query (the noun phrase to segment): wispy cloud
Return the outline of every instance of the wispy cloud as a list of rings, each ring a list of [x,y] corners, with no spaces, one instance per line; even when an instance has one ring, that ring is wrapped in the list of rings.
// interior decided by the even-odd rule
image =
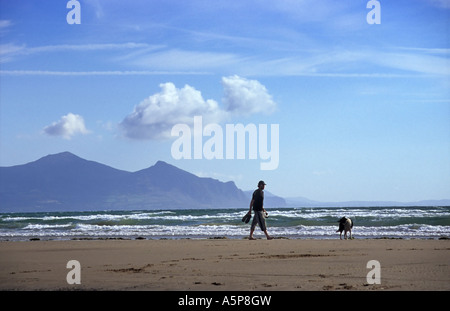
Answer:
[[[302,56],[273,59],[252,64],[249,68],[256,74],[286,76],[290,75],[294,76],[339,77],[371,77],[376,78],[380,77],[445,76],[450,75],[449,66],[449,52],[445,49],[420,49],[416,50],[394,49],[389,49],[369,50],[362,48],[358,50],[339,49],[328,51],[324,51],[316,53],[306,53]]]
[[[450,75],[449,59],[444,57],[417,54],[407,53],[382,53],[374,58],[374,62],[380,65],[390,68],[404,70],[412,72],[416,72],[421,74],[442,75]]]
[[[450,1],[446,0],[425,0],[428,2],[432,5],[437,7],[446,9],[450,9]]]
[[[0,70],[0,75],[19,76],[123,76],[132,75],[136,76],[169,75],[206,75],[211,74],[207,72],[185,71],[144,71],[123,71],[119,70],[111,71],[57,71],[35,70]]]
[[[92,8],[95,13],[95,15],[97,18],[101,18],[104,17],[104,9],[99,0],[90,0],[86,1],[83,1]]]
[[[163,49],[155,52],[143,53],[136,53],[133,58],[129,57],[123,58],[124,63],[135,67],[152,69],[158,71],[199,72],[212,72],[233,73],[246,76],[318,76],[353,77],[357,76],[374,77],[406,77],[414,74],[427,75],[448,75],[448,49],[408,49],[402,48],[370,50],[364,48],[354,49],[335,48],[334,50],[322,49],[299,51],[294,55],[277,51],[272,53],[264,52],[257,54],[247,55],[235,53],[227,53],[207,51],[189,51],[178,49]]]
[[[150,68],[158,70],[204,70],[222,68],[239,63],[243,61],[243,57],[237,55],[232,53],[200,51],[193,51],[178,49],[167,49],[169,50],[160,51],[153,53],[149,53],[145,55],[136,56],[133,60],[129,62],[131,65],[146,68]]]
[[[0,34],[5,31],[13,25],[13,23],[9,20],[0,20]]]
[[[153,45],[142,43],[126,42],[128,43],[116,43],[94,44],[86,44],[72,45],[68,44],[56,45],[48,45],[33,47],[29,47],[25,45],[19,45],[12,43],[8,43],[0,45],[0,62],[8,62],[14,60],[16,56],[27,55],[31,55],[41,53],[73,52],[92,52],[114,50],[131,50],[140,49],[151,50],[161,48],[161,45]]]
[[[376,49],[359,46],[348,48],[337,46],[330,47],[324,43],[300,32],[293,31],[285,32],[280,27],[267,37],[258,38],[219,32],[184,29],[173,26],[165,26],[170,31],[181,32],[186,35],[185,41],[195,42],[190,49],[173,46],[168,42],[164,44],[152,44],[140,42],[44,45],[32,47],[13,43],[7,43],[0,46],[0,63],[12,62],[22,56],[42,54],[47,57],[52,57],[44,54],[73,52],[98,53],[106,63],[101,64],[102,68],[106,65],[109,70],[97,70],[97,63],[93,64],[93,70],[76,71],[71,68],[64,70],[1,70],[0,74],[4,75],[103,76],[123,75],[196,74],[220,73],[225,75],[236,74],[243,76],[295,76],[338,77],[407,77],[413,75],[448,75],[449,49],[444,48],[400,47],[377,47]],[[331,15],[330,10],[314,10],[311,14],[322,18]],[[289,6],[289,1],[284,1],[273,5],[276,9],[284,12]],[[11,22],[3,19],[0,23],[0,29],[9,27]],[[291,44],[287,37],[308,43],[299,47],[297,40]],[[223,46],[225,41],[232,48],[217,49],[216,46]],[[295,5],[302,6],[312,2],[308,0]],[[118,51],[119,53],[107,54],[108,51]],[[131,70],[122,70],[128,66]]]
[[[357,50],[338,49],[330,51],[303,52],[298,56],[279,56],[268,57],[263,55],[241,56],[237,54],[175,50],[159,51],[155,53],[136,53],[135,58],[124,56],[121,66],[128,66],[135,67],[146,70],[102,70],[80,71],[24,70],[1,70],[0,75],[31,76],[108,76],[131,75],[205,75],[218,72],[248,76],[300,76],[348,78],[356,77],[391,78],[402,77],[449,76],[449,49],[404,48],[400,47],[375,51],[363,49]],[[7,45],[2,47],[1,59],[6,62],[11,55],[20,53],[21,46]],[[51,47],[38,49],[42,51],[54,51]],[[96,47],[83,47],[88,50]],[[64,49],[63,46],[56,49]]]
[[[25,52],[29,54],[47,52],[75,51],[96,51],[109,50],[128,49],[147,48],[152,47],[156,48],[160,46],[155,46],[143,43],[126,42],[128,43],[116,43],[94,44],[87,44],[71,45],[67,44],[59,45],[49,45],[45,46],[33,47],[24,48]]]
[[[0,63],[4,63],[12,61],[16,55],[20,54],[23,50],[24,46],[17,45],[13,44],[1,44],[0,47]]]

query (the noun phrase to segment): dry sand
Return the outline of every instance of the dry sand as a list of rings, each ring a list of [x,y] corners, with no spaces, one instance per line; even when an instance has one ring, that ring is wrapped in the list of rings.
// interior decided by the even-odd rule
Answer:
[[[226,239],[187,240],[112,240],[0,242],[0,290],[119,290],[123,291],[138,290],[165,291],[239,291],[256,290],[285,291],[312,290],[316,291],[347,290],[365,291],[376,290],[427,290],[450,291],[450,240],[395,240],[381,239],[339,240],[244,240]],[[76,260],[80,263],[81,284],[67,284],[66,277],[71,270],[66,267],[68,260]],[[377,260],[381,266],[381,284],[368,284],[367,275],[372,269],[366,268],[369,260]]]

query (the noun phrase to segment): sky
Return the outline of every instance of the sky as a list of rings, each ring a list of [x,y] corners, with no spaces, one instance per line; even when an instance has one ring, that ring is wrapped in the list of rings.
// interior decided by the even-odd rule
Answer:
[[[29,163],[49,154],[69,151],[83,158],[132,172],[150,167],[161,160],[202,177],[234,182],[243,190],[255,189],[260,178],[267,183],[266,190],[283,197],[303,197],[319,201],[412,201],[450,198],[450,0],[347,1],[325,0],[243,0],[239,1],[219,0],[142,0],[16,1],[0,0],[0,167]],[[233,137],[226,128],[239,125],[252,130],[243,142],[227,143]]]

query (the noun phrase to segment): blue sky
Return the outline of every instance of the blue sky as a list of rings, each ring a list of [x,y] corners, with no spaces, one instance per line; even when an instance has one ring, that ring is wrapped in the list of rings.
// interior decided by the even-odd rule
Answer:
[[[211,177],[224,181],[232,180],[243,190],[255,189],[258,180],[265,179],[268,191],[286,197],[301,196],[320,201],[370,200],[408,201],[450,198],[450,2],[446,0],[380,1],[381,23],[371,25],[366,22],[368,1],[296,0],[262,1],[250,0],[236,1],[176,0],[152,1],[80,0],[81,24],[67,24],[67,1],[0,0],[0,166],[9,166],[30,162],[48,154],[69,151],[84,158],[129,171],[144,169],[162,160],[203,177]],[[174,159],[170,149],[176,138],[170,135],[171,128],[179,122],[192,126],[194,116],[202,116],[204,124],[255,124],[279,124],[279,164],[275,170],[260,170],[261,159]]]

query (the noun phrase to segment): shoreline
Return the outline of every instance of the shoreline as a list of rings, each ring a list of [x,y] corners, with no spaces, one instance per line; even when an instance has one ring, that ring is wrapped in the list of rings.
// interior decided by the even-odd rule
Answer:
[[[51,290],[70,291],[74,290],[125,291],[147,290],[152,291],[370,291],[450,291],[450,244],[449,240],[409,239],[358,239],[350,240],[328,239],[283,239],[250,241],[246,239],[218,239],[100,240],[0,241],[0,290],[7,291]],[[66,276],[72,271],[65,267],[70,260],[77,260],[80,264],[81,284],[68,284]],[[380,284],[369,284],[367,276],[373,270],[366,268],[369,260],[377,260],[380,264]]]
[[[75,241],[137,241],[141,240],[154,241],[165,241],[190,240],[194,241],[217,240],[227,240],[232,241],[249,240],[249,237],[227,237],[216,236],[212,237],[154,237],[150,238],[140,237],[133,238],[127,237],[82,237],[60,238],[45,238],[45,237],[21,239],[0,239],[0,243],[7,242],[40,242],[48,241],[60,242],[68,241],[66,242]],[[378,238],[368,237],[348,239],[349,240],[406,240],[404,241],[414,240],[437,241],[450,240],[450,238],[446,236],[440,237],[380,237]],[[279,240],[306,241],[310,240],[317,241],[322,241],[339,240],[339,238],[333,238],[297,237],[273,237],[274,240]],[[255,240],[266,240],[266,237],[255,237]]]
[[[38,236],[34,237],[0,237],[0,243],[5,242],[26,242],[49,241],[123,241],[146,240],[150,241],[165,240],[169,241],[172,240],[229,240],[233,241],[248,240],[248,236],[151,236],[147,237],[141,236],[87,236],[89,237],[81,236],[60,237],[50,236]],[[450,237],[444,235],[438,237],[404,236],[406,237],[392,236],[368,237],[353,237],[347,240],[450,240]],[[274,240],[312,240],[319,241],[323,240],[327,241],[332,240],[339,240],[339,235],[335,236],[272,236]],[[255,240],[264,240],[267,238],[261,235],[255,234]]]
[[[248,236],[236,237],[237,236],[228,237],[230,236],[190,237],[144,237],[140,236],[136,237],[77,237],[60,238],[51,236],[53,237],[43,237],[11,238],[4,239],[0,238],[0,243],[11,242],[11,243],[24,242],[59,242],[82,241],[204,241],[217,240],[240,241],[245,241],[249,240]],[[356,240],[361,241],[393,240],[404,241],[441,241],[450,240],[450,237],[446,236],[436,237],[396,237],[383,236],[378,238],[370,237],[362,237],[347,239],[350,241]],[[330,241],[339,240],[339,237],[296,237],[272,236],[273,240],[302,241]],[[255,240],[266,240],[266,237],[256,235]],[[346,241],[343,237],[342,241]]]

